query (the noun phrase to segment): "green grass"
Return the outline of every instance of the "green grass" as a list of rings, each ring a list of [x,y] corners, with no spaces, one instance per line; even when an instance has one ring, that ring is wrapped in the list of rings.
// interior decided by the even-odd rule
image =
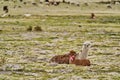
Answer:
[[[1,79],[7,79],[8,75],[13,80],[22,78],[25,79],[27,78],[32,79],[39,79],[46,80],[50,79],[63,75],[60,79],[69,79],[71,75],[72,76],[78,76],[84,79],[95,79],[100,80],[104,79],[108,80],[109,78],[114,79],[119,79],[119,65],[118,67],[119,61],[119,56],[115,56],[115,53],[120,51],[119,50],[119,27],[120,29],[118,16],[98,16],[97,19],[93,20],[90,19],[89,16],[82,16],[78,15],[80,16],[38,16],[41,18],[37,18],[31,17],[29,19],[20,17],[18,18],[1,18],[0,23],[1,26],[5,25],[2,28],[1,37],[0,46],[1,56],[5,57],[6,61],[5,63],[1,65],[1,70],[4,69],[2,68],[8,64],[14,65],[12,67],[8,66],[4,68],[6,72],[10,71],[11,75],[11,76],[7,73],[3,74],[4,77],[1,77]],[[78,52],[81,50],[82,44],[82,43],[87,40],[93,41],[93,45],[92,49],[91,49],[88,57],[91,61],[93,65],[89,67],[85,67],[70,65],[64,65],[50,66],[50,63],[45,60],[42,61],[38,59],[45,59],[46,57],[49,59],[53,56],[57,54],[62,54],[66,53],[70,50],[72,49]],[[31,23],[33,27],[37,25],[41,26],[43,30],[42,32],[34,32],[36,31],[28,32],[27,29],[30,24],[31,26]],[[22,68],[14,69],[15,64],[16,65],[23,67]],[[44,51],[47,50],[47,54],[41,54],[41,51]],[[15,21],[19,21],[18,25]],[[2,22],[6,20],[6,23],[3,23]],[[101,21],[106,20],[105,23]],[[114,73],[117,75],[112,75],[112,73]],[[16,29],[12,30],[12,28],[13,27]],[[83,27],[79,27],[80,24]],[[0,72],[3,73],[4,71]],[[41,21],[44,20],[43,22]],[[110,21],[107,20],[112,20]],[[98,49],[96,50],[93,49]]]
[[[57,80],[68,80],[73,79],[82,78],[85,80],[93,79],[100,80],[108,80],[112,79],[115,80],[119,80],[120,78],[120,68],[119,70],[120,58],[119,54],[120,46],[120,24],[120,17],[118,8],[120,7],[119,5],[113,5],[113,9],[107,9],[105,4],[88,3],[93,6],[86,6],[82,2],[80,7],[78,7],[74,5],[61,4],[58,6],[53,6],[39,5],[39,7],[34,7],[31,5],[23,6],[25,7],[17,10],[19,11],[15,11],[12,7],[14,3],[10,3],[11,10],[10,11],[11,16],[2,18],[1,16],[0,21],[0,75],[0,79],[3,80],[20,80],[24,79],[26,80],[30,79],[37,80],[52,80],[56,78],[60,78]],[[75,50],[76,52],[80,52],[84,41],[92,41],[93,43],[88,56],[92,64],[91,66],[87,67],[77,66],[70,64],[63,64],[53,65],[49,63],[49,59],[55,55],[59,54],[63,54],[67,53],[71,50]],[[30,25],[34,30],[34,27],[39,26],[41,27],[43,31],[27,31],[27,29]],[[95,11],[96,15],[96,19],[90,19],[90,13],[92,12]],[[32,16],[27,18],[22,15],[27,12],[33,14]],[[3,3],[0,6],[2,8]],[[0,10],[0,11],[2,15],[2,10]]]

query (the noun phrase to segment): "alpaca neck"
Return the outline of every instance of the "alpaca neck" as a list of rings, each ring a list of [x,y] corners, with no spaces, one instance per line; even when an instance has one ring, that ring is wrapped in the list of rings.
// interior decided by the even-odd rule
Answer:
[[[82,51],[80,55],[80,59],[86,59],[88,54],[88,50],[90,49],[84,47],[84,45]]]

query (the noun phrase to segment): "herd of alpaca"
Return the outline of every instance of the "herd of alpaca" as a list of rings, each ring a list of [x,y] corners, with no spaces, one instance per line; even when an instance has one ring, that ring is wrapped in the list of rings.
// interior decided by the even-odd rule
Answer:
[[[53,58],[49,61],[54,62],[61,64],[72,64],[84,66],[90,66],[91,65],[89,60],[87,59],[88,51],[91,45],[90,46],[91,43],[87,41],[85,42],[84,43],[82,48],[82,52],[79,54],[72,50],[67,54],[61,55],[57,55],[53,57],[51,57]]]

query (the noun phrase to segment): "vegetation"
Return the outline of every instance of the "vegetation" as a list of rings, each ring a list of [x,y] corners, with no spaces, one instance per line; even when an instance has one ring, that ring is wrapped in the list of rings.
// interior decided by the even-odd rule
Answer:
[[[16,12],[12,7],[13,5],[12,1],[8,7],[10,12],[9,11],[10,16],[1,17],[0,20],[0,80],[10,80],[8,79],[15,80],[27,80],[31,79],[36,80],[76,80],[80,79],[87,80],[93,79],[98,80],[119,80],[120,78],[120,66],[119,68],[120,60],[120,14],[119,16],[120,11],[119,10],[120,6],[118,5],[111,5],[114,7],[111,9],[106,8],[106,4],[89,3],[89,5],[93,5],[91,6],[86,6],[82,3],[81,2],[82,7],[79,7],[74,5],[70,5],[62,3],[58,6],[49,6],[44,4],[40,4],[39,7],[34,6],[30,4],[26,6],[26,5],[21,4],[25,7],[19,8],[18,7]],[[93,43],[91,48],[89,52],[88,59],[91,61],[92,65],[88,67],[78,66],[77,66],[70,64],[57,64],[49,63],[49,61],[54,55],[67,53],[71,50],[75,50],[78,54],[81,50],[83,41],[92,41]],[[96,18],[94,19],[90,19],[91,12],[95,12]],[[38,31],[34,30],[36,26],[42,27],[42,31]],[[29,17],[26,17],[22,14],[26,14],[24,13],[28,13],[33,14]],[[3,4],[7,4],[7,2],[3,2],[0,6],[2,9]],[[32,28],[29,32],[28,28]],[[22,3],[18,3],[16,4],[20,4]],[[2,10],[0,12],[3,13]],[[95,7],[98,6],[97,8]]]

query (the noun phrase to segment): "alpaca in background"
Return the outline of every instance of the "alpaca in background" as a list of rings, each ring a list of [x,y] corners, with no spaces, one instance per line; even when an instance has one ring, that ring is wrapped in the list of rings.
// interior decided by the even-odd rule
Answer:
[[[90,66],[91,65],[89,60],[87,59],[88,51],[91,45],[90,46],[91,43],[87,41],[88,42],[84,42],[82,49],[81,55],[80,53],[78,56],[78,58],[77,58],[74,56],[70,56],[69,61],[70,64],[72,64],[84,66]]]

